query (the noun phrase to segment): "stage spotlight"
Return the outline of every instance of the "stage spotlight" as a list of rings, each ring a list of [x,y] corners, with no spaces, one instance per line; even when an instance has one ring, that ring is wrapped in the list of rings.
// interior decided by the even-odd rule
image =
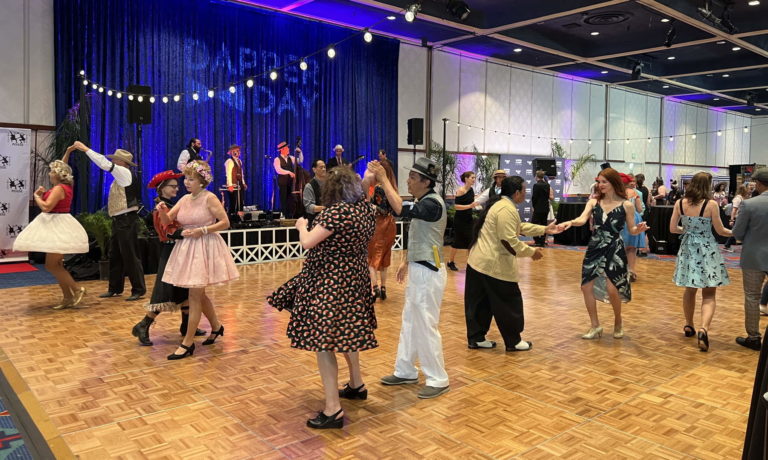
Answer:
[[[723,11],[718,18],[711,9],[709,0],[704,0],[704,6],[697,9],[701,17],[715,26],[731,34],[737,33],[738,29],[733,24],[730,19],[730,9],[732,6],[732,2],[726,2],[723,7]]]
[[[366,43],[370,43],[372,41],[373,37],[373,35],[366,29],[363,35],[364,40]]]
[[[677,35],[675,27],[673,23],[668,30],[666,34],[666,38],[664,44],[665,47],[670,48],[672,45]]]
[[[458,0],[449,0],[447,7],[448,12],[455,18],[460,21],[464,21],[469,15],[471,11],[468,5],[464,1]]]
[[[631,80],[636,80],[640,79],[643,67],[643,64],[639,62],[636,62],[632,67]]]
[[[406,21],[409,22],[413,22],[415,19],[417,14],[420,10],[422,6],[418,3],[413,3],[406,8],[405,17]]]
[[[752,92],[751,92],[746,95],[746,105],[752,107],[755,105],[755,94]]]

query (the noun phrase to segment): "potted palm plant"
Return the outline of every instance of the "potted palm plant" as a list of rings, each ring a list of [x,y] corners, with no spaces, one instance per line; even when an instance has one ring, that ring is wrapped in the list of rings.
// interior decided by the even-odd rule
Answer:
[[[105,280],[109,279],[109,245],[112,234],[112,223],[110,218],[105,211],[99,211],[95,213],[89,213],[85,212],[78,215],[77,219],[85,229],[89,236],[95,240],[101,252],[99,263],[100,280]]]

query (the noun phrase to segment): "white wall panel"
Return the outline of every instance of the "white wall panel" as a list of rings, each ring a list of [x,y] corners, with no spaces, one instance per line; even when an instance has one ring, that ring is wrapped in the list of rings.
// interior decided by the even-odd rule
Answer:
[[[55,77],[54,44],[54,27],[53,0],[28,0],[30,5],[29,46],[29,63],[30,69],[28,90],[30,98],[29,119],[29,124],[55,125],[55,94],[54,81]],[[8,43],[1,40],[0,43]]]
[[[487,62],[469,58],[462,58],[460,66],[460,90],[459,117],[461,123],[467,124],[477,127],[485,128],[486,74]],[[462,128],[459,132],[458,147],[460,151],[472,152],[474,146],[481,152],[485,151],[484,139],[486,130],[474,128],[470,129]]]
[[[550,143],[553,136],[552,129],[552,122],[553,76],[544,74],[534,73],[532,84],[532,95],[531,118],[532,122],[531,145],[531,154],[535,156],[548,155],[552,152]]]
[[[699,133],[697,136],[694,148],[694,158],[691,163],[695,165],[702,165],[706,164],[707,136],[706,132],[708,131],[707,116],[708,109],[701,107],[696,107],[696,127],[695,132]]]
[[[742,142],[742,146],[739,152],[741,157],[735,158],[739,164],[745,164],[750,163],[750,158],[751,140],[752,132],[750,128],[745,134],[743,131],[743,127],[749,127],[752,123],[752,119],[748,117],[744,116],[740,117],[742,128],[743,137]]]
[[[510,136],[509,153],[524,154],[531,154],[532,139],[535,137],[532,116],[532,107],[533,79],[536,74],[532,72],[520,69],[512,68],[510,72],[510,113],[509,124],[507,131],[514,134]]]
[[[590,93],[592,85],[584,82],[574,81],[572,87],[573,91],[571,113],[572,136],[577,139],[571,144],[569,149],[571,158],[577,157],[587,152],[591,147],[586,140],[591,138],[590,129],[591,97]]]
[[[625,135],[629,142],[624,142],[625,147],[624,152],[624,160],[629,163],[635,162],[644,157],[647,146],[647,96],[637,93],[626,91],[624,125],[625,123]]]
[[[606,87],[594,84],[590,84],[589,124],[589,137],[593,140],[591,145],[589,145],[589,152],[594,154],[596,159],[601,160],[606,158],[606,146],[603,140],[607,135],[605,127],[606,113],[605,109],[606,97]]]
[[[425,118],[426,114],[427,68],[427,61],[428,57],[426,48],[401,43],[399,57],[398,88],[398,148],[410,148],[407,142],[407,120],[411,118]]]
[[[737,116],[730,113],[726,115],[726,130],[725,134],[726,138],[725,147],[725,165],[736,164],[734,160],[734,152],[736,148],[736,140],[738,136],[737,120]]]
[[[746,163],[768,164],[768,118],[764,117],[762,118],[756,118],[752,120],[750,132],[750,142],[751,146],[750,151],[750,159]]]
[[[486,132],[485,137],[485,153],[505,153],[509,151],[510,137],[505,133],[510,132],[510,89],[511,67],[487,63],[487,95],[485,109]]]
[[[459,120],[460,79],[460,58],[455,55],[435,50],[433,54],[432,79],[432,126],[433,138],[438,142],[442,142],[442,117],[454,121]],[[454,124],[449,124],[446,134],[446,150],[458,151],[458,127]]]
[[[626,98],[627,92],[614,88],[610,88],[609,93],[608,116],[608,138],[613,141],[608,145],[607,159],[621,160],[624,158],[626,133],[626,125],[625,121],[626,111]]]
[[[0,43],[4,43],[0,48],[0,60],[3,64],[0,68],[0,102],[0,121],[12,123],[25,123],[25,105],[24,96],[25,92],[24,57],[24,10],[25,6],[23,1],[4,2],[0,16]]]
[[[573,80],[561,78],[554,78],[553,83],[552,106],[552,136],[558,139],[558,142],[568,151],[570,147],[569,141],[573,136],[572,132],[573,106]]]

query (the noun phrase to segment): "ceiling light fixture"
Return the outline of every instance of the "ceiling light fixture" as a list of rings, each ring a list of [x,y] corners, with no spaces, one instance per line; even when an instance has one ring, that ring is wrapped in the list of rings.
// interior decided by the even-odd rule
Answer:
[[[469,15],[471,11],[467,3],[463,1],[459,0],[449,0],[447,4],[447,10],[452,16],[460,21],[464,21]]]
[[[758,0],[752,0],[748,2],[749,7],[750,6],[756,6],[760,5],[760,1]]]
[[[665,89],[669,88],[669,85],[663,85],[662,88]]]
[[[660,21],[663,23],[667,23],[670,22],[670,19],[666,18],[662,18]]]
[[[391,21],[391,20],[395,20],[396,18],[396,16],[392,15],[390,15],[386,17],[387,19]]]
[[[600,35],[600,33],[596,31],[592,32],[589,34],[592,36],[596,36]]]
[[[409,22],[413,22],[421,8],[421,7],[420,3],[413,3],[406,8],[405,17],[406,21]]]
[[[677,58],[674,56],[668,56],[667,59],[670,60],[674,60]]]
[[[522,48],[517,48],[513,49],[513,52],[518,53],[522,52]]]
[[[608,72],[607,70],[603,70],[602,72],[601,70],[601,74],[607,74]]]
[[[737,51],[741,50],[741,47],[737,46],[734,46],[732,49],[732,51]]]
[[[731,76],[728,74],[723,74],[722,76],[723,78],[727,78]]]
[[[721,99],[719,98],[714,98],[713,100],[715,101],[719,101]]]

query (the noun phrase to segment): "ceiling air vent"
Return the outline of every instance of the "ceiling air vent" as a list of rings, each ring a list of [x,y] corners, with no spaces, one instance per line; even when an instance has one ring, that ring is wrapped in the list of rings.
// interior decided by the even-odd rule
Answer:
[[[604,12],[588,15],[583,18],[583,22],[590,25],[598,25],[596,26],[619,24],[631,18],[632,14],[628,12],[614,11]]]

